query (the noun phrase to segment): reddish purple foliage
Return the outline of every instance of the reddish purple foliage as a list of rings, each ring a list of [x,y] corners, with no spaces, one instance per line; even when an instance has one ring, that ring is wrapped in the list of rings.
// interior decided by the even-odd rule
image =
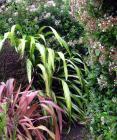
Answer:
[[[21,86],[16,92],[15,89],[15,81],[14,79],[10,79],[5,83],[1,82],[0,87],[0,113],[2,113],[4,111],[2,107],[3,102],[4,103],[7,103],[7,111],[6,115],[7,119],[7,132],[6,137],[9,139],[13,139],[15,135],[16,140],[17,139],[28,140],[36,139],[41,140],[45,140],[46,138],[46,136],[51,136],[51,138],[56,140],[60,140],[60,134],[62,130],[62,116],[61,112],[64,112],[61,108],[50,100],[51,99],[48,100],[43,97],[39,95],[39,91],[35,91],[29,90],[31,85],[31,82],[30,84],[26,89],[24,92],[20,92],[20,90]],[[46,115],[45,116],[42,112],[42,110],[44,110],[46,111]],[[47,129],[46,125],[48,122],[50,127],[48,128]],[[44,131],[45,131],[50,135],[45,135]],[[53,130],[54,132],[50,131]],[[52,121],[49,120],[51,119]],[[52,122],[54,123],[49,123]],[[58,119],[57,117],[58,115]]]

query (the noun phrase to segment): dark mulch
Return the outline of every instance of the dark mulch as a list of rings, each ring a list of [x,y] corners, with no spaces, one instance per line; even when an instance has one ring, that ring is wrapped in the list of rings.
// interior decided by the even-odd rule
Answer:
[[[8,41],[6,41],[1,51],[0,52],[0,81],[5,81],[9,79],[10,78],[15,78],[17,82],[17,83],[21,84],[22,82],[22,88],[25,87],[25,86],[27,82],[26,66],[26,61],[25,57],[21,59],[20,55],[15,51],[15,48],[11,47],[11,46]]]
[[[77,126],[72,126],[71,128],[71,132],[70,130],[69,134],[63,134],[62,136],[62,140],[86,140],[86,138],[87,132],[85,127],[81,125],[75,125]]]

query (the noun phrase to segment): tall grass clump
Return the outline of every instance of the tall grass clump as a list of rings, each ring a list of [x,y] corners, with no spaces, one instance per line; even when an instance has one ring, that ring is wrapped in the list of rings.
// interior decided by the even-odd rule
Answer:
[[[86,66],[84,62],[82,60],[81,56],[76,52],[75,51],[71,52],[69,47],[67,44],[60,36],[56,31],[56,30],[51,27],[50,26],[46,27],[42,27],[36,35],[34,36],[25,35],[21,33],[21,27],[17,25],[14,25],[11,29],[11,31],[6,33],[0,42],[0,47],[1,49],[3,44],[6,39],[10,41],[11,45],[15,48],[17,52],[19,52],[21,57],[23,57],[25,52],[27,59],[27,74],[29,82],[30,82],[32,78],[34,78],[33,87],[37,89],[41,89],[43,95],[52,98],[55,103],[56,103],[66,111],[65,116],[70,122],[75,120],[76,121],[86,121],[85,115],[86,107],[86,82],[84,78],[84,76],[87,72]],[[47,46],[46,38],[51,35],[58,41],[59,47],[64,48],[63,51],[57,51],[57,50]],[[49,32],[44,32],[44,31],[48,27]]]

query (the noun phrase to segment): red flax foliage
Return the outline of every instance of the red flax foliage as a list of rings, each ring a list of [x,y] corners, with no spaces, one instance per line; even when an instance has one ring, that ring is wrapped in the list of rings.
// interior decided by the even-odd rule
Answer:
[[[46,138],[56,140],[60,140],[60,134],[62,130],[62,114],[63,110],[49,99],[48,100],[43,97],[39,94],[39,91],[35,91],[29,90],[31,85],[31,84],[27,87],[25,91],[21,92],[19,88],[16,92],[15,89],[15,80],[13,79],[9,79],[6,83],[6,84],[2,82],[0,84],[0,114],[4,112],[6,112],[5,117],[6,119],[6,124],[5,128],[6,132],[3,132],[2,135],[5,139],[14,140],[12,139],[21,140],[46,140]],[[7,107],[6,111],[2,107],[5,102],[7,105]],[[49,128],[45,127],[49,125]]]

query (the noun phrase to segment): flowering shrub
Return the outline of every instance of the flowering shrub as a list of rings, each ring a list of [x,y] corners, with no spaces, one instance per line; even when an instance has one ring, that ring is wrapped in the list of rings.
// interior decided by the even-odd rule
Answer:
[[[92,136],[88,139],[102,139],[111,140],[109,139],[115,140],[117,137],[117,125],[116,121],[117,121],[116,115],[117,103],[117,99],[116,94],[114,98],[114,96],[110,99],[103,95],[103,92],[101,97],[98,93],[98,97],[96,94],[97,94],[96,91],[94,95],[94,93],[90,93],[90,101],[91,101],[89,105],[88,104],[88,109],[90,109],[86,112],[90,113],[88,115],[90,119],[90,123],[89,127],[91,135]]]
[[[117,135],[116,134],[116,129],[117,125],[115,117],[116,111],[114,108],[116,105],[117,94],[116,96],[117,88],[117,81],[116,83],[117,75],[116,71],[117,63],[117,51],[116,46],[117,38],[116,40],[117,30],[117,21],[116,12],[111,12],[112,8],[115,4],[115,9],[116,7],[116,2],[113,0],[111,2],[108,0],[107,1],[103,0],[94,0],[96,1],[90,0],[78,0],[78,1],[79,9],[78,7],[79,18],[80,22],[84,25],[86,33],[84,40],[88,47],[89,52],[89,56],[86,56],[85,60],[86,60],[88,67],[89,65],[90,72],[87,79],[88,83],[89,91],[89,101],[88,112],[87,112],[90,119],[91,119],[89,123],[91,135],[92,135],[93,139],[104,139],[108,140],[112,139],[116,139]]]
[[[66,10],[67,5],[69,5],[66,0],[66,5],[62,0],[60,1],[50,1],[44,2],[46,1],[39,1],[41,2],[36,1],[31,3],[24,0],[25,1],[20,1],[20,3],[15,2],[11,2],[7,4],[2,6],[1,9],[3,9],[0,15],[1,20],[0,21],[0,26],[1,26],[0,30],[0,34],[4,34],[4,32],[6,32],[10,30],[11,26],[12,26],[15,24],[20,24],[22,27],[22,32],[28,34],[33,35],[38,32],[38,29],[43,26],[50,26],[56,29],[62,37],[63,38],[65,39],[72,48],[79,48],[79,44],[78,40],[79,38],[83,33],[83,28],[75,18],[71,16],[71,15],[70,11]],[[51,39],[50,38],[51,45],[55,43],[56,42]]]
[[[42,8],[40,17],[38,17],[39,21],[38,24],[40,27],[44,25],[47,26],[47,25],[52,27],[56,29],[57,31],[62,37],[64,39],[69,43],[67,44],[73,48],[71,49],[77,49],[78,51],[79,45],[79,41],[78,41],[80,36],[82,36],[84,32],[83,28],[75,18],[70,15],[69,11],[66,11],[64,7],[62,6],[58,7],[48,7]],[[50,46],[56,42],[52,40],[52,37],[51,40],[49,40],[51,44]]]

